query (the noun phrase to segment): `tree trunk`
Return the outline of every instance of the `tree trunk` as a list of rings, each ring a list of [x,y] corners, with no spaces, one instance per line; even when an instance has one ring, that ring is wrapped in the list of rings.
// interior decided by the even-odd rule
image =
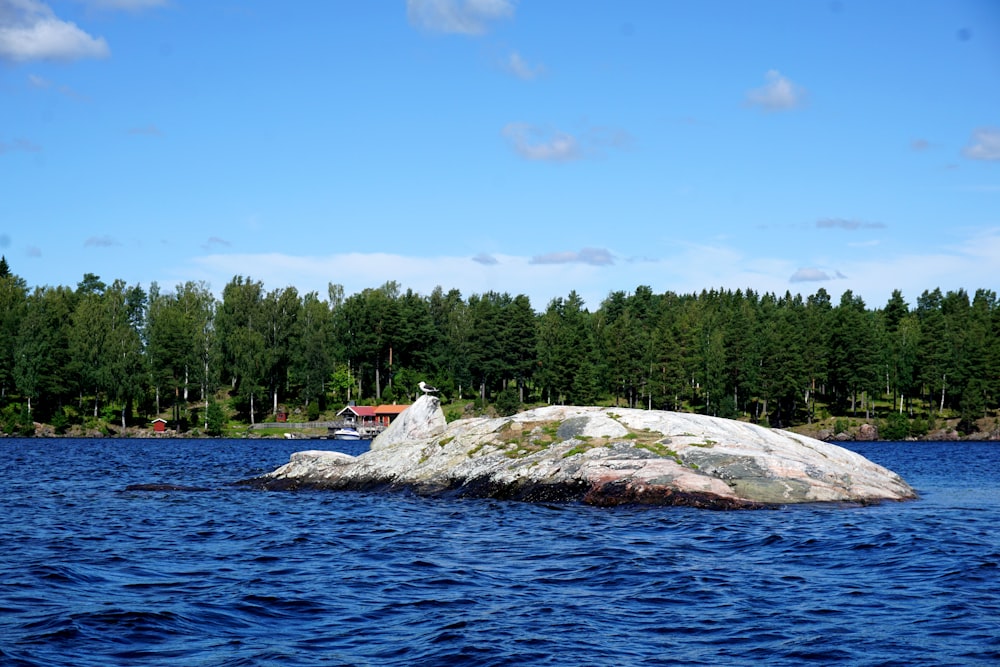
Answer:
[[[250,412],[251,426],[255,425],[254,410],[254,395],[252,392],[250,395]]]

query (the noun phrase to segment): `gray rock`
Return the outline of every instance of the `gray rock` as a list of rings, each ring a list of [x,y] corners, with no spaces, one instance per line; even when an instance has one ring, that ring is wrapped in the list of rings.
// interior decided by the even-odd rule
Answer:
[[[860,426],[858,431],[857,440],[862,441],[874,441],[878,439],[878,432],[877,427],[871,424],[865,423]]]
[[[397,416],[387,429],[377,436],[371,443],[371,450],[377,450],[384,449],[400,443],[433,437],[443,432],[446,427],[446,421],[438,398],[430,395],[424,394]]]
[[[446,424],[436,397],[423,396],[372,443],[372,450],[356,457],[330,452],[312,451],[293,454],[290,462],[255,482],[267,488],[408,489],[417,493],[546,501],[579,501],[600,505],[633,503],[698,506],[716,508],[752,508],[792,503],[817,502],[863,503],[914,498],[916,494],[898,475],[858,455],[835,445],[785,431],[767,429],[742,422],[671,412],[589,407],[553,406],[526,411],[510,417],[465,419]]]

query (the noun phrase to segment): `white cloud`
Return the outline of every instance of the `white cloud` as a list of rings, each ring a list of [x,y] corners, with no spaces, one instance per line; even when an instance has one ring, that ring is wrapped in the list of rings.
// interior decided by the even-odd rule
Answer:
[[[876,222],[868,222],[850,219],[828,218],[830,219],[821,219],[816,222],[816,227],[822,229],[841,229],[851,231],[862,229],[883,229],[887,227],[884,223]]]
[[[26,139],[16,139],[11,142],[5,142],[0,139],[0,155],[10,152],[40,152],[42,147]]]
[[[532,80],[545,73],[545,68],[541,65],[530,65],[519,53],[515,51],[510,54],[506,62],[506,69],[517,77],[523,80]]]
[[[546,129],[522,123],[509,123],[503,128],[502,132],[517,153],[523,158],[534,161],[568,162],[580,159],[582,155],[577,138],[569,134],[559,131]]]
[[[106,234],[102,236],[93,236],[88,238],[83,244],[87,247],[111,247],[121,245],[114,239]]]
[[[469,256],[416,257],[399,255],[353,253],[324,256],[296,256],[280,254],[206,254],[155,278],[163,285],[190,280],[206,280],[218,295],[234,275],[246,275],[250,266],[252,279],[262,280],[269,289],[294,285],[301,293],[316,291],[325,296],[328,283],[341,283],[348,295],[393,280],[426,296],[438,285],[446,289],[458,288],[466,296],[491,290],[528,295],[536,310],[543,310],[550,300],[576,290],[592,310],[611,292],[648,284],[655,292],[697,293],[705,289],[745,289],[783,294],[787,289],[807,296],[823,286],[835,300],[848,288],[874,307],[886,303],[893,289],[899,289],[912,302],[923,290],[939,287],[943,290],[996,288],[996,266],[1000,266],[1000,227],[972,232],[958,244],[938,247],[929,252],[885,252],[838,257],[836,270],[820,260],[803,268],[796,260],[748,255],[745,249],[724,245],[698,245],[672,241],[659,249],[662,257],[633,262],[623,261],[605,265],[582,261],[539,263],[529,256],[491,253],[495,263],[483,263]],[[594,259],[604,252],[613,257],[623,253],[597,249]],[[150,280],[148,266],[138,279]],[[131,282],[137,278],[121,276]]]
[[[28,74],[28,82],[31,87],[38,90],[47,90],[52,89],[61,94],[72,99],[80,101],[89,101],[88,97],[77,92],[68,86],[64,85],[54,86],[53,82],[34,74]]]
[[[472,35],[478,35],[486,32],[490,23],[512,17],[515,9],[514,0],[407,0],[407,13],[410,24],[428,31]]]
[[[533,161],[568,162],[586,158],[602,156],[607,148],[626,149],[632,145],[632,138],[627,132],[615,128],[594,126],[577,135],[550,128],[523,123],[508,123],[502,130],[502,134],[521,157]]]
[[[59,19],[47,5],[37,0],[0,0],[0,59],[18,62],[37,60],[73,60],[83,58],[103,58],[110,55],[110,50],[104,38],[95,38],[79,28],[73,23]]]
[[[847,278],[839,271],[834,271],[832,275],[821,269],[812,267],[814,268],[800,268],[789,278],[789,282],[793,283],[804,282],[820,282]]]
[[[991,161],[1000,160],[1000,129],[986,127],[975,130],[968,146],[964,149],[963,154],[970,159]]]
[[[115,10],[136,11],[160,7],[165,7],[170,4],[170,0],[78,0],[99,9]]]
[[[483,265],[489,266],[498,264],[498,260],[490,254],[486,253],[480,253],[472,258],[473,261]]]
[[[215,236],[213,236],[208,239],[206,243],[201,246],[205,251],[210,251],[214,248],[219,247],[230,247],[231,243],[223,238]]]
[[[746,100],[749,105],[758,107],[767,111],[777,111],[794,109],[800,106],[804,102],[806,91],[776,70],[769,70],[765,76],[767,82],[764,86],[750,90],[747,94]]]
[[[595,266],[605,266],[614,264],[614,257],[608,250],[600,248],[584,248],[577,252],[572,251],[562,252],[554,252],[532,257],[529,264],[556,264],[579,263]]]

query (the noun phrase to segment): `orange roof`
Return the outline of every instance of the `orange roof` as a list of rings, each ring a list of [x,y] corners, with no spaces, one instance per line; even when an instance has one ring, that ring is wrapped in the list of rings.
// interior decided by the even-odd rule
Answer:
[[[380,405],[375,408],[375,415],[390,415],[394,414],[398,415],[409,407],[409,405]]]

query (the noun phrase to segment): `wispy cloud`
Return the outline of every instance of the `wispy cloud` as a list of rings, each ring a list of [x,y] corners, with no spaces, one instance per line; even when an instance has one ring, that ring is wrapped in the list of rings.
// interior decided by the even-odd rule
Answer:
[[[106,234],[102,236],[93,236],[88,238],[84,243],[85,247],[111,247],[121,245],[114,239]]]
[[[516,152],[525,159],[536,161],[565,162],[577,160],[583,156],[577,138],[572,135],[556,130],[547,129],[523,123],[509,123],[503,128],[502,133],[508,140]]]
[[[931,144],[925,139],[918,138],[914,139],[910,142],[910,147],[913,151],[920,152],[924,151],[931,147]]]
[[[28,74],[28,80],[29,86],[35,89],[42,90],[47,90],[51,89],[67,97],[81,101],[89,101],[88,97],[77,92],[68,86],[62,85],[54,86],[52,82],[42,77],[35,74]]]
[[[505,63],[505,68],[515,76],[523,80],[532,80],[545,73],[545,68],[541,65],[532,65],[525,60],[518,52],[514,51],[508,57]]]
[[[597,248],[584,248],[579,251],[554,252],[532,257],[528,263],[533,264],[560,264],[579,263],[594,266],[605,266],[614,264],[614,257],[607,249]]]
[[[516,153],[527,160],[555,162],[567,162],[604,155],[606,148],[622,149],[630,147],[632,143],[632,137],[625,131],[608,127],[592,127],[576,135],[551,128],[524,123],[509,123],[502,129],[502,134],[508,141]]]
[[[789,279],[790,283],[809,282],[821,282],[839,279],[847,279],[840,271],[833,271],[832,274],[822,269],[811,267],[813,268],[799,268]]]
[[[407,0],[407,16],[412,25],[425,30],[436,32],[471,35],[485,34],[491,24],[500,20],[511,18],[515,10],[515,3],[511,0]]]
[[[489,266],[498,264],[499,262],[495,257],[489,254],[485,253],[480,253],[472,258],[473,261],[483,265]]]
[[[0,60],[23,62],[38,60],[74,60],[84,58],[103,58],[110,56],[110,49],[103,37],[95,38],[72,23],[58,18],[49,6],[39,0],[0,0]]]
[[[826,219],[821,219],[816,222],[816,227],[822,229],[839,229],[851,231],[862,229],[882,229],[887,227],[884,223],[876,222],[868,222],[856,220],[835,218],[828,218]]]
[[[993,161],[1000,160],[1000,129],[989,127],[984,127],[975,130],[969,144],[963,149],[963,153],[968,159]]]
[[[98,9],[115,10],[121,10],[134,12],[161,7],[165,7],[171,5],[170,0],[77,0]]]
[[[808,294],[823,285],[836,300],[842,290],[850,289],[870,304],[886,303],[893,289],[900,289],[907,298],[914,299],[925,289],[989,288],[995,284],[996,266],[1000,266],[1000,228],[975,230],[954,244],[942,244],[929,251],[913,252],[888,246],[877,254],[857,253],[836,259],[836,269],[821,257],[804,265],[796,260],[755,255],[738,246],[672,242],[661,250],[662,257],[642,262],[615,261],[611,266],[580,262],[536,264],[530,256],[491,253],[503,270],[486,268],[467,255],[421,257],[379,253],[349,253],[321,256],[306,255],[214,253],[195,258],[154,279],[162,284],[205,279],[218,294],[233,275],[246,275],[249,267],[253,277],[270,286],[295,285],[301,293],[315,290],[324,295],[333,275],[349,295],[392,279],[422,294],[429,294],[436,286],[460,288],[465,295],[490,291],[528,294],[535,309],[543,309],[550,299],[576,291],[594,308],[612,291],[633,289],[638,285],[650,285],[655,292],[695,293],[710,287],[781,293],[792,287]]]
[[[231,243],[227,240],[216,236],[212,236],[207,239],[206,243],[200,246],[207,251],[211,251],[216,248],[221,247],[230,247]]]
[[[42,253],[41,249],[36,246],[29,246],[26,251],[28,256],[34,258],[38,258],[42,257]]]
[[[746,102],[751,106],[757,107],[767,111],[781,111],[795,109],[804,103],[806,91],[776,70],[770,70],[765,74],[766,82],[764,86],[750,90],[746,96]]]
[[[11,152],[39,152],[42,150],[40,146],[28,140],[21,138],[8,142],[0,141],[0,155]]]

